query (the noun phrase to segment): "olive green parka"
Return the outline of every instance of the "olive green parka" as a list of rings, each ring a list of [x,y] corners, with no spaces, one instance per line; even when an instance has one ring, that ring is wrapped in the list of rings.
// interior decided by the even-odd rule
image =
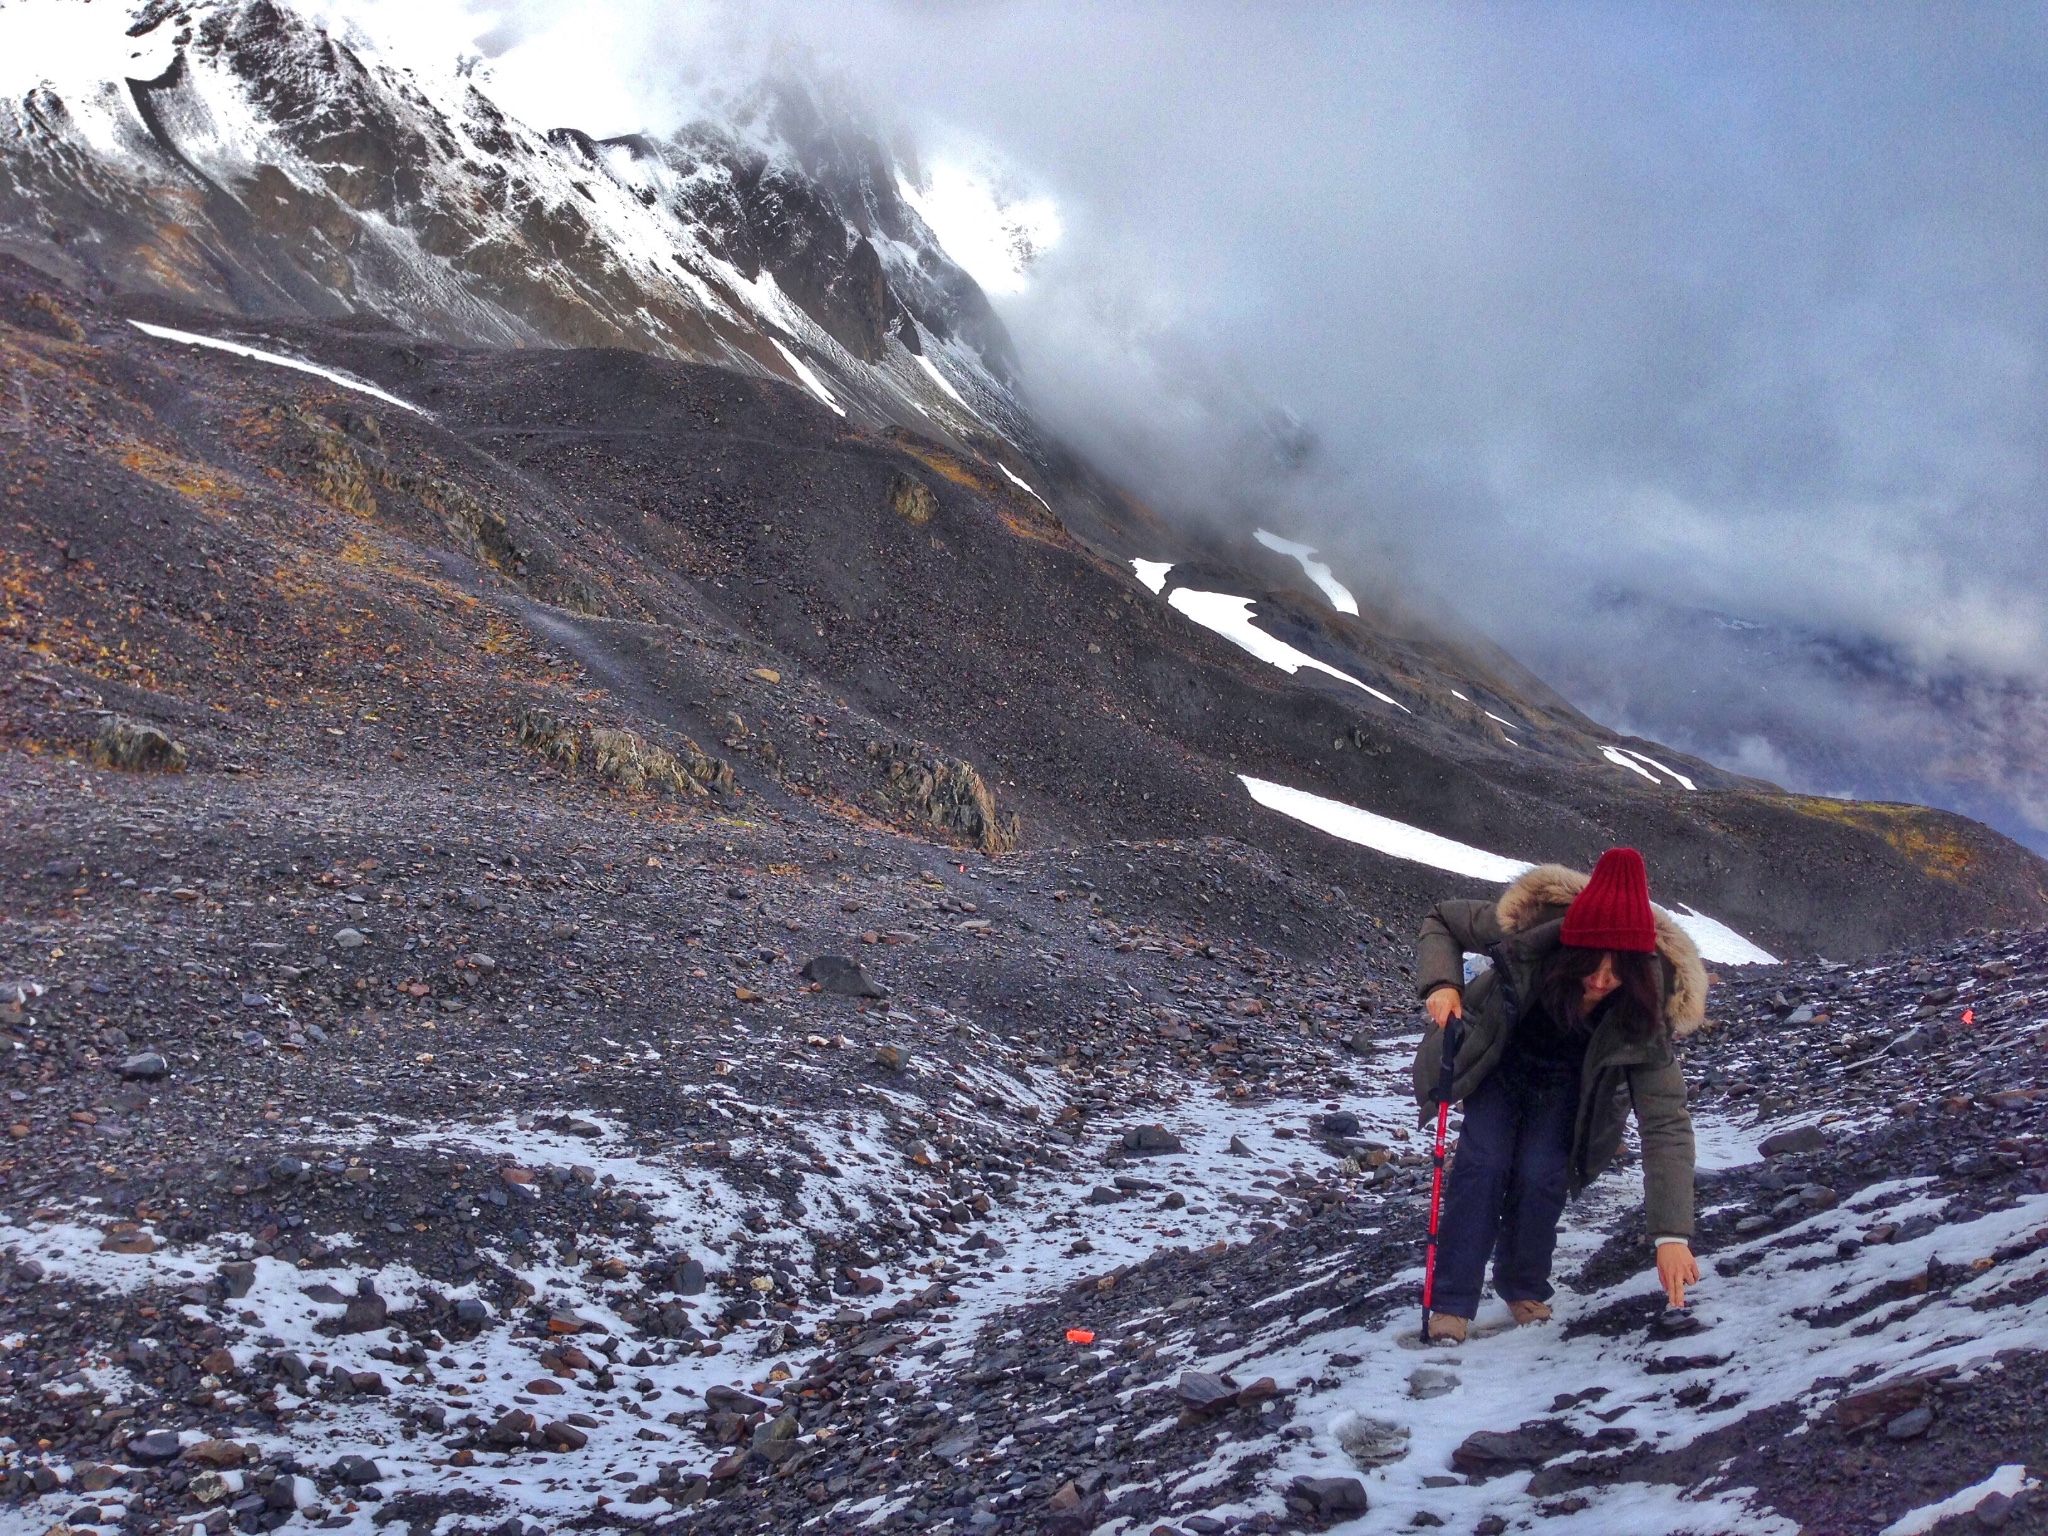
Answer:
[[[1634,1109],[1643,1150],[1646,1213],[1650,1237],[1691,1238],[1693,1233],[1695,1144],[1684,1079],[1672,1046],[1704,1021],[1708,980],[1696,947],[1667,912],[1654,908],[1665,1001],[1665,1027],[1650,1042],[1630,1042],[1612,1019],[1597,1027],[1585,1055],[1570,1163],[1571,1190],[1575,1195],[1606,1169],[1621,1148],[1628,1113]],[[1496,902],[1463,900],[1440,903],[1423,922],[1418,942],[1417,987],[1421,998],[1448,984],[1463,993],[1463,1033],[1454,1068],[1453,1102],[1463,1100],[1498,1067],[1512,1028],[1499,969],[1508,968],[1512,993],[1522,1007],[1534,994],[1541,965],[1559,946],[1564,912],[1590,877],[1562,865],[1536,867],[1516,880]],[[1426,1119],[1436,1115],[1445,1032],[1428,1026],[1413,1067],[1416,1096]],[[1489,956],[1494,965],[1465,986],[1464,957],[1467,952]]]

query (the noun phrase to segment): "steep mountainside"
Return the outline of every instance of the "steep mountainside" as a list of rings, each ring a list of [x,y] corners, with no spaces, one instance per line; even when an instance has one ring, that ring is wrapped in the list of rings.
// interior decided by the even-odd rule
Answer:
[[[473,80],[395,62],[268,1],[144,7],[130,28],[121,7],[58,2],[0,12],[0,54],[0,246],[62,274],[178,297],[243,315],[355,319],[476,345],[624,346],[802,382],[865,420],[1024,437],[1009,341],[984,298],[900,195],[896,163],[874,138],[796,84],[767,88],[723,123],[695,125],[662,142],[638,136],[599,141],[570,127],[542,133],[507,116]]]
[[[1295,559],[1262,548],[1135,565],[1081,538],[1006,468],[899,429],[860,429],[794,386],[619,350],[464,350],[356,328],[244,327],[235,352],[188,344],[220,322],[146,298],[98,306],[19,269],[5,275],[6,355],[18,425],[7,437],[14,640],[107,696],[105,706],[165,725],[214,720],[191,744],[195,768],[278,766],[388,733],[394,751],[422,729],[459,754],[495,754],[529,711],[728,754],[746,791],[795,795],[860,816],[931,805],[902,754],[974,764],[996,804],[943,792],[948,829],[985,848],[1207,832],[1259,843],[1401,921],[1447,889],[1506,879],[1514,860],[1589,860],[1614,841],[1644,848],[1664,896],[1735,930],[1713,954],[1848,952],[2042,914],[2041,862],[1978,825],[1930,811],[1795,799],[1600,731],[1501,658],[1405,630],[1399,614],[1337,612]],[[1104,496],[1081,510],[1103,534],[1168,541],[1138,509]],[[75,744],[96,715],[16,718],[16,739]],[[283,676],[277,646],[306,646]],[[1200,917],[1206,892],[1176,897]]]
[[[416,412],[383,410],[375,454],[429,456],[439,475],[505,525],[521,558],[489,576],[553,606],[640,624],[698,623],[696,604],[865,712],[867,736],[904,732],[994,768],[1030,839],[1212,827],[1296,847],[1337,873],[1357,859],[1328,835],[1479,878],[1631,839],[1657,857],[1673,898],[1726,925],[1725,958],[1767,948],[1843,952],[2043,910],[2042,865],[1969,823],[1920,811],[1803,800],[1601,728],[1488,644],[1350,590],[1283,530],[1231,541],[1174,529],[1031,429],[1003,327],[903,196],[903,169],[851,113],[809,88],[783,84],[664,141],[534,131],[503,114],[475,79],[417,71],[266,0],[121,9],[39,0],[0,10],[10,97],[0,101],[0,249],[189,333],[228,335],[205,309],[267,323],[238,337],[353,367]],[[181,410],[157,425],[215,471],[260,449],[245,418],[194,444]],[[96,347],[139,357],[178,343],[142,338],[72,298]],[[302,456],[359,455],[347,428],[326,417],[282,432]],[[1409,862],[1384,877],[1421,888],[1443,878]],[[445,542],[446,515],[410,531]],[[644,664],[610,659],[615,685]],[[757,386],[786,380],[804,402]]]
[[[538,135],[261,4],[151,13],[125,76],[86,47],[119,12],[80,0],[78,46],[0,70],[77,76],[1,104],[0,573],[0,1535],[348,1531],[360,1536],[549,1536],[553,1532],[1240,1536],[1400,1529],[1864,1535],[2048,1530],[2048,865],[1977,824],[1919,807],[1798,798],[1598,726],[1499,651],[1345,581],[1280,529],[1234,539],[1179,530],[1030,432],[986,304],[898,201],[887,158],[791,93],[664,145]],[[1656,893],[1714,961],[1708,1025],[1675,1047],[1693,1093],[1703,1280],[1679,1313],[1655,1286],[1635,1148],[1567,1212],[1553,1326],[1514,1328],[1491,1300],[1461,1352],[1424,1352],[1415,1333],[1430,1161],[1414,1127],[1412,933],[1431,902],[1493,893],[1528,859],[1587,862],[1615,841],[1646,850]]]

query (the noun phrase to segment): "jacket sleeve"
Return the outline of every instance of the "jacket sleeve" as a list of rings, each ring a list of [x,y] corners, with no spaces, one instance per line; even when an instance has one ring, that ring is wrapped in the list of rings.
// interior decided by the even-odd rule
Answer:
[[[1445,984],[1464,990],[1463,956],[1467,952],[1486,952],[1503,938],[1493,903],[1479,900],[1454,900],[1438,904],[1421,924],[1417,947],[1416,983],[1418,996],[1424,998]]]
[[[1628,1082],[1642,1144],[1645,1184],[1645,1211],[1650,1238],[1691,1238],[1694,1231],[1695,1142],[1682,1071],[1675,1062],[1630,1069]]]

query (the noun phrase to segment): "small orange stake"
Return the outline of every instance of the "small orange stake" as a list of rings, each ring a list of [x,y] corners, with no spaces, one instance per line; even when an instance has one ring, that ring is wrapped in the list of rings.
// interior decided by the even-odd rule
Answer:
[[[1966,1008],[1961,1017],[1961,1022],[1966,1026],[1973,1026],[1975,1022],[1974,1008]]]
[[[1066,1338],[1068,1342],[1080,1345],[1092,1344],[1096,1337],[1093,1331],[1079,1328],[1066,1330]]]

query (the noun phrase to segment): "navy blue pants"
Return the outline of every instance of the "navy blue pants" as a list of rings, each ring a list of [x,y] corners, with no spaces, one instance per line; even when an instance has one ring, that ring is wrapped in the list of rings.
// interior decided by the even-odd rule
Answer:
[[[1495,1291],[1505,1300],[1547,1300],[1554,1294],[1549,1278],[1557,1237],[1557,1226],[1569,1193],[1569,1165],[1578,1095],[1576,1079],[1563,1075],[1538,1076],[1502,1069],[1491,1074],[1464,1102],[1462,1131],[1448,1177],[1440,1230],[1433,1310],[1469,1319],[1477,1314],[1489,1253],[1493,1262]]]

